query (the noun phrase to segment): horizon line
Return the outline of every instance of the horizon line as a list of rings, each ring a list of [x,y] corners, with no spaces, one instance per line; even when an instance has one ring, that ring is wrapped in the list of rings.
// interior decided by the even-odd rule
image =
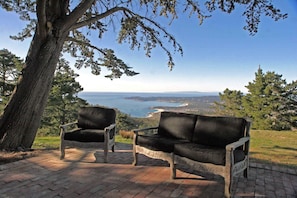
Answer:
[[[191,94],[200,93],[214,93],[212,94],[216,93],[217,94],[221,92],[222,91],[83,91],[85,90],[79,92],[79,93],[83,92],[87,93],[85,92],[94,93],[187,93]]]

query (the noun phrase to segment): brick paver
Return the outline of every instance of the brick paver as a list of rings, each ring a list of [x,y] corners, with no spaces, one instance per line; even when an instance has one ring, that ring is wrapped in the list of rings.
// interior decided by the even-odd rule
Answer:
[[[95,163],[93,153],[96,152],[103,157],[103,152],[90,149],[67,149],[65,160],[59,160],[59,152],[55,150],[42,152],[39,156],[3,165],[0,165],[0,197],[74,197],[105,197],[141,198],[168,197],[177,198],[196,197],[219,198],[223,197],[224,183],[223,178],[216,176],[206,175],[193,170],[189,167],[183,166],[178,167],[177,174],[178,178],[174,180],[170,179],[170,171],[167,163],[163,161],[148,158],[142,155],[139,156],[139,163],[136,167],[131,165],[133,157],[132,158],[131,146],[124,146],[118,143],[115,153],[109,153],[109,162],[105,163],[99,162]],[[233,197],[272,197],[297,198],[297,170],[273,166],[265,164],[251,163],[250,166],[249,178],[247,180],[241,176],[235,178],[232,189],[233,193]]]

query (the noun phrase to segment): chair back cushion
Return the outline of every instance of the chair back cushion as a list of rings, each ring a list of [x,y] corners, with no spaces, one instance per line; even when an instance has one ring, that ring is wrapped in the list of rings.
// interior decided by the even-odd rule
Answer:
[[[192,140],[193,132],[196,120],[197,115],[175,112],[161,112],[160,122],[159,123],[158,134],[165,137],[175,138],[180,139],[184,139],[190,141]]]
[[[114,123],[115,123],[116,113],[114,109],[107,108],[101,107],[81,107],[78,114],[78,127],[84,129],[103,129],[108,126]]]
[[[204,116],[198,115],[194,131],[193,140],[194,143],[210,146],[214,146],[224,148],[226,145],[236,141],[243,137],[244,137],[246,122],[245,118],[227,117],[216,117]]]

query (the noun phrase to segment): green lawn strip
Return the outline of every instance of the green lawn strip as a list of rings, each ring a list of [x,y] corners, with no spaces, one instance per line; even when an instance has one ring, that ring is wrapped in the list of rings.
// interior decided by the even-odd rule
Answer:
[[[55,149],[59,148],[60,142],[60,137],[58,136],[37,136],[35,139],[35,140],[32,147],[34,149]]]
[[[297,138],[297,131],[279,131],[257,130],[252,130],[250,136],[251,134],[250,155],[251,161],[256,161],[265,163],[269,163],[291,167],[292,166],[297,167],[297,146],[296,142]],[[41,137],[37,136],[35,140],[33,145],[33,149],[58,149],[60,142],[60,137]],[[116,135],[116,142],[128,144],[132,144],[132,139],[124,138],[119,135]]]
[[[297,136],[297,131],[280,131],[258,130],[251,131],[251,135],[250,156],[251,160],[261,161],[266,163],[270,163],[287,166],[297,166],[297,146],[296,142]]]
[[[124,138],[120,135],[116,135],[115,140],[117,142],[127,144],[132,144],[132,139],[128,138]]]
[[[58,149],[59,147],[60,141],[60,137],[58,136],[37,136],[35,139],[35,140],[32,147],[34,149]],[[132,144],[132,139],[124,138],[119,135],[116,135],[115,141],[118,142],[128,144]]]

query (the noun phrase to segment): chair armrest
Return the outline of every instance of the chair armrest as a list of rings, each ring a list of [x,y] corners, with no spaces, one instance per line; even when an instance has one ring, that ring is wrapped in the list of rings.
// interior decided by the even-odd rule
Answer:
[[[240,138],[238,141],[231,143],[227,145],[226,146],[226,150],[229,151],[235,150],[237,148],[244,145],[246,142],[250,141],[250,137],[242,137],[244,138]]]
[[[65,133],[67,133],[67,128],[74,125],[77,125],[78,122],[77,121],[75,122],[68,123],[66,124],[60,125],[60,130],[61,128],[60,132],[60,136],[61,142],[64,138]]]
[[[110,125],[109,126],[104,128],[105,131],[108,132],[115,128],[116,124],[115,123]]]
[[[156,127],[151,127],[140,129],[133,129],[134,134],[137,135],[138,135],[139,132],[144,131],[144,132],[147,131],[158,129],[157,125]]]
[[[65,132],[66,131],[68,127],[75,125],[77,125],[78,122],[77,121],[75,122],[68,123],[66,124],[60,125],[60,128],[63,129],[61,130]]]

